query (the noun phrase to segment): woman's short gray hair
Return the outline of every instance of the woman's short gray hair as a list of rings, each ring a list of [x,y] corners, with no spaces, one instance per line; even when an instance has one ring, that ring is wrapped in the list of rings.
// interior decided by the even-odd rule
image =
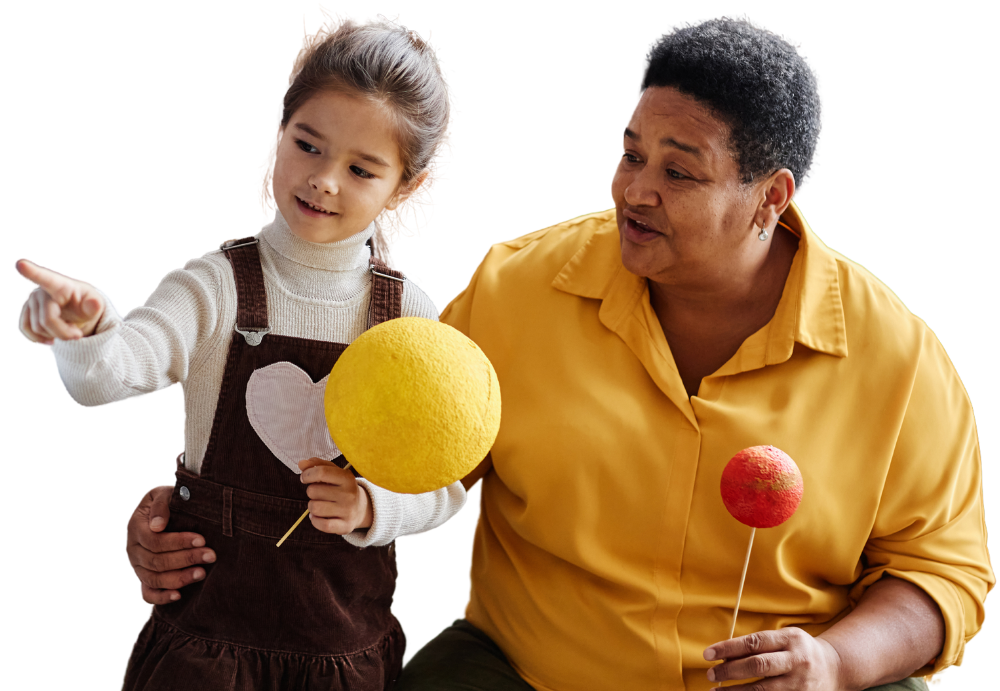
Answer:
[[[661,38],[651,49],[642,87],[673,87],[701,102],[730,128],[730,145],[744,184],[785,167],[791,171],[797,183],[801,182],[809,170],[820,131],[820,102],[813,73],[794,47],[775,34],[755,26],[748,21],[721,18],[677,29]]]

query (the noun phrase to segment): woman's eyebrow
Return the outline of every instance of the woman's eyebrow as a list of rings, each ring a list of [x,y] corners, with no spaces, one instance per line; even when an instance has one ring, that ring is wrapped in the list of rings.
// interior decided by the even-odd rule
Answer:
[[[680,142],[671,137],[667,137],[659,141],[660,146],[667,147],[671,147],[691,154],[699,158],[703,158],[701,150],[698,147]],[[623,133],[625,137],[636,141],[640,141],[641,137],[633,131],[626,127]]]
[[[353,150],[351,153],[361,159],[378,166],[388,167],[391,165],[380,157],[358,150]],[[322,141],[327,141],[319,131],[305,123],[295,123],[294,127]]]

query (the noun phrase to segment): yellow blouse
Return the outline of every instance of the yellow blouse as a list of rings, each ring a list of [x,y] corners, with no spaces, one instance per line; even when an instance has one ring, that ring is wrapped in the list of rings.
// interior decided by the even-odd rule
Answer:
[[[688,398],[649,298],[647,283],[622,267],[614,211],[585,216],[493,247],[466,288],[441,316],[479,344],[497,368],[504,405],[500,432],[492,451],[494,471],[485,477],[473,556],[471,597],[466,617],[495,640],[521,675],[540,691],[708,688],[702,650],[727,636],[750,528],[730,517],[720,498],[720,472],[734,453],[745,447],[772,443],[795,459],[804,477],[804,495],[797,513],[781,526],[757,531],[735,635],[797,624],[815,635],[847,613],[867,586],[887,572],[921,586],[939,604],[947,625],[946,644],[933,669],[960,662],[965,643],[983,624],[983,600],[994,581],[986,549],[978,442],[970,399],[942,347],[930,329],[867,271],[823,246],[793,205],[781,219],[802,236],[777,310],[771,322],[747,339],[729,362],[702,382],[697,396]]]

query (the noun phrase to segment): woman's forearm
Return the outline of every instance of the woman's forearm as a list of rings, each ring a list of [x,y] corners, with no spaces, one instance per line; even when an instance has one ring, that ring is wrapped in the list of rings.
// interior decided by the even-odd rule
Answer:
[[[848,689],[863,689],[898,680],[925,666],[939,654],[943,647],[945,631],[943,618],[937,604],[920,588],[907,581],[889,576],[882,578],[867,589],[855,610],[818,637],[835,647],[840,659],[840,687]]]

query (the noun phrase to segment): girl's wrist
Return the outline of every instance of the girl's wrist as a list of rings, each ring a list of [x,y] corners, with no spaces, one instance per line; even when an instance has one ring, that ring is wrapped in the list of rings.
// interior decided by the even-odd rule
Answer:
[[[355,530],[367,530],[372,526],[374,519],[372,503],[371,498],[367,490],[363,485],[359,485],[358,509],[361,516],[360,522],[356,525]]]

